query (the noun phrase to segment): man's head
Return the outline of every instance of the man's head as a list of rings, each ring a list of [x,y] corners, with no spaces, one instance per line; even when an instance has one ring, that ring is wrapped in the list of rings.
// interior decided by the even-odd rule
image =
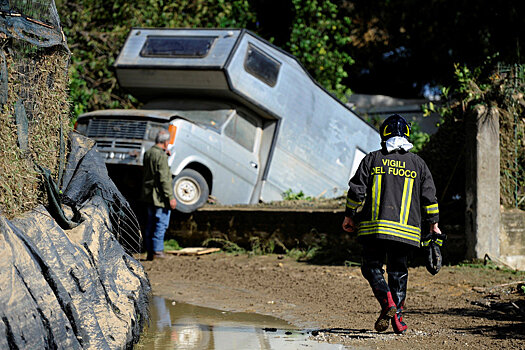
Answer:
[[[381,140],[384,142],[390,138],[396,136],[404,137],[408,140],[410,133],[410,126],[404,118],[397,114],[393,114],[386,119],[383,123],[380,128]]]
[[[167,147],[167,144],[170,138],[170,135],[168,131],[163,129],[160,129],[155,139],[156,144],[160,146],[164,146],[163,148]]]

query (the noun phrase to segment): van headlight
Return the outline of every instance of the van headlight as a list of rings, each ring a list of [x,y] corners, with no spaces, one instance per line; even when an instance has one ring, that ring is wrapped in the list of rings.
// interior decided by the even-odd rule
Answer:
[[[86,135],[87,131],[87,123],[78,123],[78,121],[75,125],[74,129],[79,133],[83,135]]]

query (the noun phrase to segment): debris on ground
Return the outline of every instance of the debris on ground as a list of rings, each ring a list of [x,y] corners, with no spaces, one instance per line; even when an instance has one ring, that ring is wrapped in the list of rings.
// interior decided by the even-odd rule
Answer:
[[[177,255],[201,255],[214,253],[220,251],[220,248],[216,248],[196,247],[189,247],[178,250],[169,250],[164,252],[167,253]]]

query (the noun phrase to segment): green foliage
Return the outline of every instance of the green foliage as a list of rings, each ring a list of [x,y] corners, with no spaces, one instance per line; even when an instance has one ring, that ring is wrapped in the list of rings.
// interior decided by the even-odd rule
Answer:
[[[178,243],[175,239],[170,239],[164,242],[164,250],[167,251],[178,250],[182,249]]]
[[[272,254],[276,252],[276,247],[280,247],[282,251],[286,252],[288,251],[284,245],[276,238],[272,237],[268,239],[262,239],[259,237],[255,236],[250,238],[251,249],[250,253],[256,255],[261,255]]]
[[[365,120],[372,125],[378,130],[379,130],[381,125],[383,121],[383,117],[382,119],[379,115],[375,115],[371,116],[367,114],[366,116],[365,114]]]
[[[362,264],[359,262],[350,261],[346,260],[344,263],[345,266],[348,267],[360,267]]]
[[[518,1],[497,2],[486,0],[474,1],[463,1],[445,0],[425,2],[425,11],[421,11],[421,0],[403,0],[401,1],[343,1],[340,10],[352,18],[352,42],[354,49],[350,53],[357,63],[348,70],[351,77],[349,84],[351,88],[391,96],[404,97],[415,96],[421,93],[425,84],[450,86],[454,80],[450,67],[456,62],[462,62],[471,67],[481,66],[485,58],[496,52],[500,53],[499,60],[506,63],[523,62],[524,33],[522,24],[523,3]]]
[[[436,112],[440,113],[442,120],[440,128],[420,154],[428,162],[431,169],[439,169],[442,164],[449,164],[455,168],[458,167],[457,173],[463,174],[463,161],[465,121],[477,116],[475,109],[480,105],[490,109],[494,109],[499,114],[500,134],[500,161],[501,201],[503,205],[510,207],[518,205],[520,198],[525,198],[525,182],[524,121],[521,117],[525,111],[525,102],[523,98],[525,90],[524,66],[515,65],[509,67],[497,66],[492,63],[493,58],[488,58],[484,65],[471,69],[466,66],[458,64],[454,65],[455,84],[442,90],[447,102],[440,107],[430,104],[424,107],[425,113]],[[453,179],[454,174],[445,171],[447,179],[439,179],[440,174],[437,174],[437,181],[445,193],[449,187],[456,187],[455,191],[449,191],[449,194],[460,193],[464,198],[464,179]],[[525,208],[525,202],[521,201],[521,208]]]
[[[287,250],[286,255],[296,260],[297,261],[309,261],[313,260],[320,249],[320,247],[316,246],[312,247],[310,247],[306,249],[297,248],[293,248],[289,250]]]
[[[524,294],[525,296],[525,285],[521,285],[521,290],[522,294]]]
[[[285,201],[300,200],[313,201],[314,199],[313,197],[305,195],[302,190],[297,193],[294,192],[290,189],[289,189],[282,193],[283,200]]]
[[[217,238],[212,238],[206,239],[203,243],[204,246],[218,246],[222,247],[222,250],[228,253],[233,254],[265,255],[279,253],[283,252],[288,256],[298,261],[310,261],[315,258],[321,248],[317,245],[307,248],[308,249],[298,248],[287,249],[281,241],[274,237],[270,237],[269,239],[263,239],[260,237],[255,236],[250,238],[250,250],[247,250],[232,242],[227,239]]]
[[[348,52],[350,40],[350,19],[339,15],[338,6],[331,1],[305,0],[292,0],[295,12],[290,38],[287,47],[288,51],[297,57],[316,80],[339,98],[346,102],[346,95],[350,94],[350,89],[343,84],[343,80],[348,77],[345,67],[354,63]]]
[[[257,31],[257,18],[252,6],[248,0],[227,1],[223,0],[186,0],[171,2],[160,0],[144,0],[130,1],[116,0],[109,2],[102,0],[62,0],[58,7],[69,46],[73,54],[70,71],[70,84],[72,112],[73,121],[81,113],[88,111],[111,108],[130,108],[137,107],[139,102],[119,87],[112,68],[118,54],[129,32],[133,27],[178,28],[245,28]],[[348,76],[344,68],[354,62],[346,51],[350,40],[350,19],[338,15],[338,7],[330,1],[304,0],[293,0],[295,12],[289,44],[283,46],[297,57],[319,83],[342,99],[351,91],[341,82]]]
[[[73,56],[71,60],[71,65],[69,71],[69,89],[70,91],[69,98],[71,102],[71,112],[74,117],[73,124],[77,116],[88,111],[86,108],[89,104],[90,101],[96,93],[96,91],[88,86],[87,82],[82,77],[85,73],[85,69],[83,65],[79,64],[77,57]]]
[[[275,246],[275,242],[272,240],[263,241],[258,237],[252,237],[250,238],[251,248],[251,252],[255,255],[261,255],[270,254],[274,252]]]
[[[467,268],[487,270],[494,270],[499,271],[506,274],[513,275],[521,278],[525,276],[525,272],[509,268],[509,267],[499,265],[494,262],[490,260],[482,261],[484,260],[475,259],[473,260],[467,260],[459,263],[457,266]]]
[[[238,254],[242,254],[246,253],[246,250],[235,243],[225,239],[219,238],[207,238],[203,243],[204,246],[216,245],[220,245],[222,248],[222,250],[228,253]]]
[[[186,27],[253,28],[256,18],[247,0],[226,1],[222,0],[184,0],[173,2],[161,0],[143,0],[131,1],[115,0],[110,2],[102,0],[62,0],[58,7],[68,44],[73,55],[70,70],[70,88],[73,119],[85,111],[112,108],[130,108],[137,105],[137,101],[119,87],[112,69],[113,64],[128,34],[132,27]]]
[[[430,135],[422,130],[417,122],[412,122],[411,128],[410,139],[411,142],[414,146],[412,150],[412,151],[416,153],[420,151],[430,139]]]

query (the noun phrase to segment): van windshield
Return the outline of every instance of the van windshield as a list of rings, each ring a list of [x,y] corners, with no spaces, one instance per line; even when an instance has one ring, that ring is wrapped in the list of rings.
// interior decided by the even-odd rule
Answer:
[[[226,110],[203,111],[178,111],[177,115],[194,123],[217,132],[221,132],[220,131],[223,125],[234,110],[230,109],[224,109]]]

